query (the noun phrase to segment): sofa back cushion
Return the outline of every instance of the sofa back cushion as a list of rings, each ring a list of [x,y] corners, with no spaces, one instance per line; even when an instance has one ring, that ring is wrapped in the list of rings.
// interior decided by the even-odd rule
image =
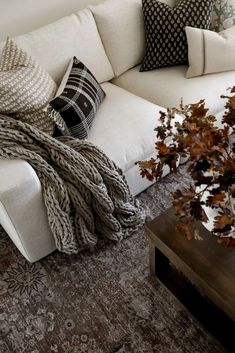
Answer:
[[[91,11],[92,11],[105,49],[113,68],[115,76],[119,76],[124,72],[140,63],[144,53],[144,27],[141,0],[108,0],[96,6],[90,6]]]
[[[64,17],[57,21],[36,30],[28,34],[15,37],[14,40],[21,48],[37,59],[37,60],[48,72],[58,85],[61,81],[72,57],[75,56],[86,65],[100,83],[111,80],[113,76],[113,71],[102,44],[93,15],[89,9],[85,9],[69,16]],[[0,50],[4,46],[1,43]]]
[[[131,68],[141,63],[144,54],[145,46],[144,24],[142,8],[142,0],[108,0],[98,5],[89,7],[93,13],[103,44],[112,66],[115,76],[117,77]],[[175,2],[180,0],[159,0],[171,6],[174,6]]]

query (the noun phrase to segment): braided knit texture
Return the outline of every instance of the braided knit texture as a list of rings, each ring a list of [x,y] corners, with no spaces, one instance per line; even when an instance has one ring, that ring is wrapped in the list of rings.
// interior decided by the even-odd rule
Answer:
[[[145,214],[138,201],[132,196],[122,171],[97,147],[90,142],[67,137],[54,138],[28,124],[0,114],[0,159],[20,159],[28,162],[33,168],[37,174],[42,186],[44,201],[46,206],[49,223],[58,250],[68,254],[78,253],[82,249],[96,245],[99,234],[114,241],[120,241],[137,230],[145,222]]]

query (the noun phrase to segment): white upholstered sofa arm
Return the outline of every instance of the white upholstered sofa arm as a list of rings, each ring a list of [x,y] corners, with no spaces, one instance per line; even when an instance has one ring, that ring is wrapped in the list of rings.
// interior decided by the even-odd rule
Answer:
[[[48,222],[46,210],[43,199],[40,181],[32,167],[27,162],[20,160],[0,160],[0,223],[6,231],[14,243],[20,251],[30,262],[34,262],[52,252],[55,248],[55,244]]]

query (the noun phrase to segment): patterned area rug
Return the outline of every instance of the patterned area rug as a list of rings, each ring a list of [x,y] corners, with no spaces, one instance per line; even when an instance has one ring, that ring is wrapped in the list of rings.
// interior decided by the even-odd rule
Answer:
[[[41,261],[34,264],[27,263],[12,244],[5,233],[1,228],[0,233],[0,353],[156,353],[220,353],[224,351],[218,344],[188,312],[160,282],[153,283],[148,277],[148,251],[143,229],[130,238],[118,244],[102,241],[93,251],[84,253],[79,256],[68,256],[55,252]],[[140,199],[150,219],[170,206],[170,192],[177,188],[177,182],[188,183],[183,167],[177,174],[169,176],[140,195]]]

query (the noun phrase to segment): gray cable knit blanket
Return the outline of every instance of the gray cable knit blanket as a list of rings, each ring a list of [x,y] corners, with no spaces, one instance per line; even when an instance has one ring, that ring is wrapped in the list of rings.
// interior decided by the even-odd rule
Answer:
[[[26,161],[33,167],[41,182],[50,227],[55,238],[56,246],[59,250],[68,254],[77,253],[82,249],[96,244],[98,233],[114,241],[119,241],[133,233],[138,227],[144,223],[145,215],[137,200],[131,194],[121,170],[98,148],[91,143],[69,137],[53,138],[28,124],[0,115],[0,159],[21,159]]]

